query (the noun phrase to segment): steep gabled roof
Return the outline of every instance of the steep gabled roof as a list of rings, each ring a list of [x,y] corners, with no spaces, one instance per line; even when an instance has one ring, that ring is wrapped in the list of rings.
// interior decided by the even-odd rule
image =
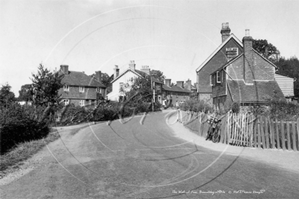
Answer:
[[[71,71],[69,71],[68,74],[64,74],[64,76],[61,83],[74,86],[79,86],[96,87],[100,87],[105,88],[105,87],[102,83],[98,81],[94,78],[87,75],[83,72]]]
[[[230,39],[234,39],[241,47],[243,46],[241,41],[232,33],[231,34],[217,49],[202,63],[196,70],[196,72],[200,71],[217,53],[218,52],[228,43]]]
[[[243,103],[263,103],[268,101],[269,100],[274,99],[275,96],[280,99],[285,100],[284,96],[279,86],[276,81],[254,81],[254,85],[249,85],[245,84],[245,82],[241,80],[228,80],[229,93],[231,94],[233,101]]]
[[[124,75],[128,72],[132,72],[133,73],[139,77],[144,77],[145,73],[141,71],[137,70],[131,70],[130,68],[128,69],[122,73],[116,78],[111,81],[111,83],[113,83],[118,79]]]

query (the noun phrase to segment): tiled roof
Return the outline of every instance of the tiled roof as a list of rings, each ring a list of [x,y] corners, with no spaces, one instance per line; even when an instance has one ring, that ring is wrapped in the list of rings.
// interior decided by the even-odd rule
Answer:
[[[181,92],[186,93],[190,93],[192,92],[187,89],[179,87],[176,85],[174,85],[170,87],[164,84],[162,88],[164,88],[162,89],[167,91],[174,92]]]
[[[253,85],[249,85],[245,84],[245,82],[241,80],[237,81],[233,80],[228,80],[228,92],[231,94],[233,101],[243,103],[262,103],[272,99],[276,96],[278,98],[282,100],[285,100],[284,96],[276,81],[255,81]]]
[[[83,72],[71,71],[69,71],[69,73],[64,75],[63,80],[62,78],[62,83],[69,85],[76,86],[83,86],[96,87],[100,87],[105,88],[105,86],[101,83],[99,82],[94,78],[87,75]]]
[[[79,87],[74,87],[70,86],[70,91],[68,92],[66,92],[62,90],[60,90],[61,97],[65,99],[81,99],[79,100],[86,99],[96,99],[97,97],[97,93],[95,89],[96,88],[85,88],[85,92],[84,93],[80,93],[79,91]]]

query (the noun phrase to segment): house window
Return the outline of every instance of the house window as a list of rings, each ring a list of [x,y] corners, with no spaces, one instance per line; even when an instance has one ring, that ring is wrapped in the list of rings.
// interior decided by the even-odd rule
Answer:
[[[222,81],[222,71],[217,71],[216,74],[216,81],[217,83],[221,83]]]
[[[85,88],[83,87],[79,87],[79,91],[80,93],[84,93],[85,92]]]
[[[69,86],[68,85],[64,85],[63,87],[63,91],[64,91],[68,92],[69,90]]]
[[[85,100],[80,100],[80,106],[85,106]]]
[[[68,105],[70,101],[68,100],[70,99],[64,99],[63,101],[65,105]]]
[[[226,55],[228,59],[230,59],[236,57],[238,54],[238,48],[236,47],[232,47],[234,48],[226,48]]]
[[[210,76],[210,85],[213,86],[215,85],[216,79],[216,73],[215,73],[211,75]]]
[[[97,94],[98,93],[100,93],[100,88],[98,86],[96,89]]]

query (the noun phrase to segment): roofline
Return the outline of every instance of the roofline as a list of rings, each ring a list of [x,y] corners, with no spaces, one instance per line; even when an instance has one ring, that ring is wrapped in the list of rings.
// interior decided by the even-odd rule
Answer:
[[[133,72],[135,74],[140,77],[141,77],[143,76],[138,73],[130,69],[127,69],[127,70],[123,72],[123,73],[113,80],[110,82],[113,83],[122,76],[129,71]]]
[[[196,72],[199,72],[207,62],[209,62],[212,57],[224,46],[225,46],[225,45],[231,38],[235,39],[238,44],[242,47],[243,47],[243,45],[241,41],[232,33],[231,34],[217,49],[202,63],[196,70]]]
[[[243,55],[243,53],[241,53],[241,54],[237,56],[228,62],[223,65],[223,66],[216,70],[211,73],[210,75],[216,73],[214,72],[219,71],[219,69],[223,69],[227,67],[227,66],[231,64]]]

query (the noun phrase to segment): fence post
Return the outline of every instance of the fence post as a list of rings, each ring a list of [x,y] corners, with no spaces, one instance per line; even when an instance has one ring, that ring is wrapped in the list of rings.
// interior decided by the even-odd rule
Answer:
[[[261,127],[260,125],[261,129],[261,133],[263,148],[265,149],[266,148],[265,143],[265,134],[263,122],[264,122],[262,117],[260,117]]]
[[[296,138],[296,132],[295,125],[295,121],[292,121],[292,126],[293,140],[293,150],[296,151],[297,151]]]
[[[275,123],[275,127],[276,137],[277,149],[281,149],[280,144],[279,132],[278,125],[278,121],[276,118]]]
[[[290,122],[288,121],[286,121],[287,127],[287,131],[288,145],[288,150],[291,150],[291,145],[290,132]]]
[[[285,141],[284,125],[284,124],[282,120],[280,122],[281,127],[281,131],[282,143],[282,149],[285,150],[286,150]]]
[[[270,139],[269,129],[271,128],[268,128],[268,120],[266,116],[265,119],[265,134],[266,144],[266,148],[270,148],[270,144],[269,137]]]
[[[275,137],[274,134],[275,136],[274,127],[274,121],[273,121],[269,118],[268,117],[269,121],[270,127],[271,143],[270,148],[276,149],[275,148]]]

